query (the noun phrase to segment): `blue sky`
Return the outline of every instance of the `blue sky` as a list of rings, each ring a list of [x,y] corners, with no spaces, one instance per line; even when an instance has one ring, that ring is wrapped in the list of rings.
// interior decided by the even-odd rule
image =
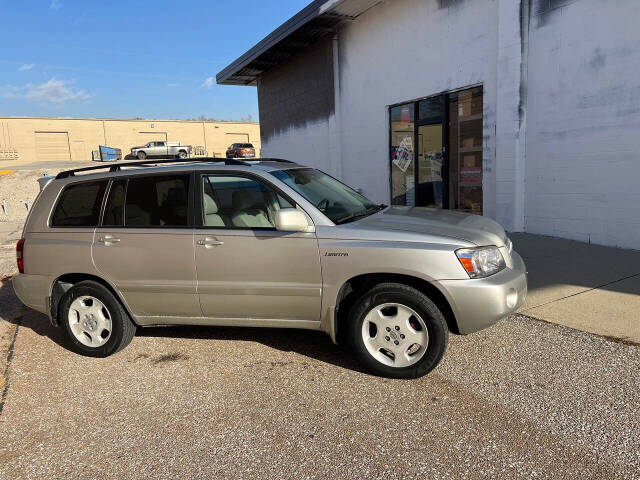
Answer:
[[[222,119],[258,118],[257,94],[255,87],[221,86],[215,85],[215,74],[307,4],[309,0],[156,0],[152,1],[0,0],[0,115],[129,118],[137,117],[161,119],[194,118],[201,115]]]

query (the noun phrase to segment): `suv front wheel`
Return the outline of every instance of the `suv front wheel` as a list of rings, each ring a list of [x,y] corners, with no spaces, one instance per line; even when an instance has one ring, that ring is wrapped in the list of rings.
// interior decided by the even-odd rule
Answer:
[[[82,355],[94,357],[106,357],[122,349],[130,343],[135,334],[136,328],[129,316],[118,300],[106,287],[95,281],[82,281],[70,288],[61,299],[58,311],[58,320],[68,339],[72,350]]]
[[[444,316],[437,306],[425,295],[419,291],[406,285],[394,283],[383,283],[374,287],[357,300],[350,312],[349,337],[356,356],[367,369],[378,375],[393,378],[409,379],[425,375],[438,365],[444,355],[448,342],[448,328]]]

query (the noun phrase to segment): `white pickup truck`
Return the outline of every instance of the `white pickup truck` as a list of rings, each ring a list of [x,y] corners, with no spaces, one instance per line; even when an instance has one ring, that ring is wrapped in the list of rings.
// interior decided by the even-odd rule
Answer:
[[[178,158],[188,158],[192,151],[192,146],[184,146],[177,142],[153,141],[148,143],[144,146],[140,146],[131,148],[131,155],[141,160],[143,160],[149,157],[158,157],[169,158],[173,157]]]

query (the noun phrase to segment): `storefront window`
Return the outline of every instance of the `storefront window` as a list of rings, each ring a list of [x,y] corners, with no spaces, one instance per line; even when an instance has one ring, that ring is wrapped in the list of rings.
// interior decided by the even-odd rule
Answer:
[[[444,103],[445,95],[440,95],[438,96],[429,98],[418,101],[418,122],[442,123],[444,115]]]
[[[425,207],[448,208],[482,215],[483,87],[473,88],[427,98],[419,101],[396,106],[390,108],[391,166],[391,178],[392,204]]]
[[[482,87],[480,87],[449,94],[449,122],[450,126],[449,145],[450,208],[482,215],[482,175],[483,129],[482,119],[483,99]]]
[[[415,205],[414,148],[414,103],[394,107],[390,109],[391,132],[391,175],[392,205]]]

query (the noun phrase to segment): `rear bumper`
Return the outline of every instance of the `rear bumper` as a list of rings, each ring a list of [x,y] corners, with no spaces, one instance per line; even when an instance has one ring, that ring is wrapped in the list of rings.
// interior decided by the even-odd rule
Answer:
[[[447,297],[455,315],[460,334],[469,334],[486,328],[509,315],[522,306],[526,298],[527,292],[527,284],[526,267],[520,255],[514,251],[512,254],[513,268],[506,268],[500,272],[488,278],[463,280],[445,280],[438,282],[441,289]]]
[[[38,275],[18,274],[12,278],[12,285],[17,296],[23,304],[33,309],[48,315],[49,311],[47,303],[47,299],[50,294],[49,288],[50,286],[50,278],[46,276]]]

